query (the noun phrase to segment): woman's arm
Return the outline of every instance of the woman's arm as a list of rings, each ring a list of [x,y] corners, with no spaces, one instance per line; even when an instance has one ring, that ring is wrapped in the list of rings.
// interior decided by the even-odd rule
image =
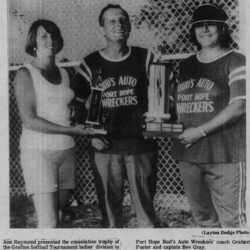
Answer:
[[[178,138],[179,139],[188,147],[195,143],[207,135],[217,130],[234,122],[238,119],[245,115],[246,111],[246,103],[245,99],[237,99],[232,102],[216,116],[213,119],[199,127],[195,128],[191,127],[184,131]]]
[[[36,112],[36,100],[35,91],[33,85],[33,81],[31,76],[29,70],[25,68],[20,68],[17,73],[15,80],[15,92],[19,113],[23,124],[25,128],[39,132],[43,133],[54,134],[60,134],[71,135],[75,134],[80,135],[94,134],[91,129],[85,129],[84,125],[79,125],[75,127],[66,127],[59,125],[53,123],[38,116]]]

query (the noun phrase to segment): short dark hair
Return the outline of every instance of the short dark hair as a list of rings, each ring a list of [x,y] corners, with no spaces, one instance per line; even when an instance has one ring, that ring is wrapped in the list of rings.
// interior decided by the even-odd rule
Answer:
[[[36,39],[37,33],[38,28],[41,26],[49,33],[53,35],[53,39],[56,39],[58,42],[58,47],[56,53],[60,52],[62,50],[63,46],[63,39],[60,30],[57,25],[53,22],[48,20],[42,19],[34,22],[31,26],[29,30],[26,44],[25,49],[26,53],[32,56],[36,57],[36,50],[35,50],[37,47]]]
[[[118,4],[109,4],[103,8],[100,13],[99,18],[99,24],[102,28],[104,25],[104,21],[103,16],[106,10],[107,11],[109,9],[121,9],[124,13],[127,19],[130,20],[129,17],[128,12],[124,9]]]
[[[219,34],[220,44],[222,48],[224,48],[229,49],[230,47],[233,43],[234,42],[230,34],[228,25],[226,23],[212,22],[217,26]],[[195,30],[196,24],[192,25],[190,32],[191,40],[194,45],[197,46],[198,51],[201,50],[201,46],[199,42],[198,42],[195,34]]]

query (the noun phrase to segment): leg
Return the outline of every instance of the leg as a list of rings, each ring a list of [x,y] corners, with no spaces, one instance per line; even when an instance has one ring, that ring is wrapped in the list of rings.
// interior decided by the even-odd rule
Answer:
[[[34,203],[36,211],[38,223],[36,228],[57,228],[58,226],[59,219],[58,214],[58,192],[53,192],[51,193],[45,193],[35,194],[32,196]]]
[[[72,195],[71,191],[73,190],[69,189],[60,189],[59,192],[59,224],[60,222],[59,227],[62,228],[63,226],[64,219],[65,215],[65,211],[67,210],[67,204],[70,198],[71,198],[71,193]]]
[[[212,164],[206,164],[207,172],[208,173],[206,177],[209,184],[211,188],[212,197],[216,210],[218,214],[221,225],[226,228],[235,228],[246,227],[246,201],[245,203],[246,195],[246,169],[245,162],[239,162],[241,163],[230,164],[226,163]]]
[[[62,227],[65,214],[65,212],[67,209],[67,204],[69,200],[71,197],[71,190],[75,188],[76,166],[76,151],[74,146],[73,148],[62,150],[61,151],[59,155],[58,181],[59,185],[59,213],[60,227]]]
[[[218,220],[218,217],[213,204],[209,187],[205,179],[205,174],[199,166],[192,163],[184,162],[180,161],[179,164],[181,174],[183,183],[188,200],[191,208],[192,214],[195,220],[199,227],[220,227],[220,224]]]
[[[21,149],[21,163],[26,186],[27,194],[32,196],[34,203],[37,215],[38,223],[37,228],[54,228],[58,226],[58,197],[57,168],[58,166],[57,161],[58,157],[57,151],[36,149],[28,149]]]
[[[94,161],[92,165],[94,169],[95,179],[97,194],[103,218],[103,227],[112,228],[117,228],[121,227],[122,209],[122,204],[124,196],[124,181],[125,167],[123,161],[123,157],[119,155],[112,155],[96,153],[93,157]]]
[[[153,201],[156,189],[157,173],[157,164],[156,153],[152,152],[142,154],[126,156],[125,160],[129,183],[131,195],[135,209],[136,214],[138,223],[138,227],[143,228],[153,228],[155,220],[155,214]]]

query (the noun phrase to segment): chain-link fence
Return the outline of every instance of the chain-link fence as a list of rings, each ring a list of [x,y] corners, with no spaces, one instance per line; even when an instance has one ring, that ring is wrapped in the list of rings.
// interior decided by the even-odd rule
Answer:
[[[158,144],[158,179],[156,200],[158,205],[173,206],[181,206],[183,209],[187,207],[187,202],[184,196],[184,192],[179,173],[177,162],[172,159],[170,155],[171,153],[172,142],[170,139],[160,138],[157,140]],[[15,71],[10,71],[10,86],[9,90],[10,102],[10,175],[10,186],[11,196],[25,194],[25,185],[20,164],[20,155],[19,142],[22,128],[20,119],[14,94],[14,81]],[[75,138],[77,145],[77,187],[74,193],[74,198],[82,202],[91,203],[97,201],[92,171],[89,161],[89,147],[90,142],[87,138],[76,136]],[[131,202],[127,180],[125,186],[125,204],[131,203]],[[74,81],[75,69],[68,66],[67,70],[72,80]]]
[[[58,61],[70,61],[71,67],[66,67],[73,82],[75,73],[74,67],[82,57],[97,49],[105,46],[104,39],[100,34],[97,20],[100,10],[111,1],[101,0],[52,0],[35,1],[29,0],[9,0],[9,59],[10,65],[24,64],[32,59],[24,53],[24,46],[28,30],[32,22],[40,18],[50,19],[59,25],[64,39],[64,47],[58,56]],[[181,58],[196,51],[189,41],[189,31],[192,12],[200,4],[211,1],[200,0],[196,1],[192,0],[117,0],[111,2],[121,4],[129,13],[133,27],[128,44],[149,48],[153,50],[159,45],[163,45],[163,55],[177,55]],[[158,138],[158,172],[157,193],[154,202],[159,206],[171,206],[183,209],[189,209],[182,184],[177,162],[171,158],[172,139]],[[20,157],[19,142],[21,131],[21,125],[14,94],[14,80],[16,67],[11,66],[9,74],[9,84],[10,154],[10,196],[25,194],[25,185],[20,164]],[[82,202],[91,203],[97,201],[88,151],[89,147],[89,139],[76,137],[77,147],[77,187],[74,193],[74,197]],[[221,5],[229,15],[230,30],[235,43],[232,47],[237,49],[239,25],[238,0],[219,0],[211,2]],[[128,185],[126,181],[125,198],[125,203],[130,203]],[[179,60],[173,60],[175,74],[178,70]]]

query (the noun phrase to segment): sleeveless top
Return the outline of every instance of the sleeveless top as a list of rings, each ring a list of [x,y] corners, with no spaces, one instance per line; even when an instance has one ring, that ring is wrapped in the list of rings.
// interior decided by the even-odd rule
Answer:
[[[148,74],[149,64],[155,60],[154,55],[147,49],[136,47],[129,47],[129,53],[120,59],[113,59],[106,57],[100,50],[92,53],[83,59],[79,67],[79,73],[83,76],[81,81],[76,85],[75,92],[78,99],[86,99],[86,93],[89,93],[88,88],[95,85],[98,76],[97,72],[101,70],[102,81],[98,83],[98,87],[103,89],[102,107],[109,115],[109,121],[106,127],[108,134],[106,138],[109,140],[109,148],[101,151],[104,154],[118,154],[135,155],[154,151],[158,148],[155,140],[149,139],[145,140],[142,135],[143,127],[143,114],[148,111]],[[93,149],[97,152],[101,152],[100,151]]]
[[[35,90],[36,100],[36,108],[37,116],[42,118],[53,123],[67,127],[70,127],[69,117],[70,111],[68,105],[74,97],[74,93],[69,87],[69,78],[67,73],[65,69],[60,69],[61,77],[62,81],[59,85],[55,85],[50,83],[43,77],[39,71],[30,64],[24,65],[30,72],[31,76],[33,80],[33,85]],[[30,148],[54,150],[61,150],[70,148],[74,146],[75,144],[73,137],[67,135],[57,134],[51,134],[43,133],[32,130],[26,129],[23,125],[23,128],[20,143],[20,148]]]

